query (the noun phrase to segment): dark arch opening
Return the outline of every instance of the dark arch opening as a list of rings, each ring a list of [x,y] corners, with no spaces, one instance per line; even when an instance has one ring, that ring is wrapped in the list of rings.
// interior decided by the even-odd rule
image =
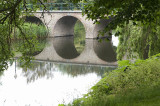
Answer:
[[[25,22],[38,24],[43,24],[43,22],[38,18],[34,16],[26,16],[25,18]]]

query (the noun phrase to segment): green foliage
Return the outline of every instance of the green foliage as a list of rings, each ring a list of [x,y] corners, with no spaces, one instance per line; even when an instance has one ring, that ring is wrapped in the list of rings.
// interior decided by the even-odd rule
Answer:
[[[20,37],[23,43],[22,44],[22,45],[17,47],[17,51],[15,52],[19,52],[23,55],[18,59],[23,62],[22,67],[28,67],[30,64],[30,60],[34,59],[33,55],[31,54],[34,54],[38,49],[38,42],[36,38],[38,37],[35,35],[25,35],[25,38],[21,37],[23,38]]]
[[[125,94],[121,93],[117,94],[119,95],[115,95],[111,97],[106,98],[109,100],[105,103],[108,105],[113,106],[127,106],[131,104],[134,106],[156,106],[160,104],[159,93],[160,95],[160,86],[159,85],[152,87],[148,87],[144,89],[144,88],[133,90],[126,91]]]
[[[74,42],[76,49],[78,52],[79,53],[80,53],[84,50],[85,44],[85,29],[83,25],[80,21],[77,21],[74,28]]]
[[[119,62],[119,67],[115,70],[106,74],[105,77],[100,80],[96,85],[91,88],[91,91],[82,98],[74,100],[72,104],[69,104],[69,106],[127,106],[132,103],[132,104],[136,106],[140,106],[143,104],[145,104],[149,106],[156,105],[160,104],[160,98],[159,100],[160,92],[159,90],[160,86],[160,54],[158,54],[146,60],[138,60],[134,62],[136,63],[129,63],[131,62],[124,60],[126,61]]]
[[[157,20],[159,20],[160,12],[160,0],[149,0],[151,1],[145,0],[93,0],[89,5],[85,6],[85,8],[83,12],[83,14],[86,14],[87,18],[88,18],[95,21],[95,23],[97,23],[102,19],[107,19],[111,18],[111,20],[112,20],[100,34],[106,34],[104,33],[115,29],[118,27],[124,27],[125,22],[127,25],[130,21],[132,21],[135,26],[137,22],[140,22],[142,26],[150,25],[153,27],[151,28],[154,32],[154,25],[158,24],[157,23]],[[70,0],[73,1],[75,3],[82,1],[83,0]],[[115,35],[119,35],[121,33],[117,32],[116,33]]]
[[[18,39],[22,39],[23,43],[22,43],[21,47],[19,47],[18,51],[22,52],[21,62],[22,61],[26,61],[24,65],[24,66],[28,66],[28,65],[30,61],[33,57],[28,54],[30,54],[34,53],[34,51],[38,48],[36,48],[37,46],[36,35],[30,34],[25,34],[22,29],[23,29],[23,27],[24,19],[20,17],[25,16],[31,16],[33,12],[37,10],[39,8],[37,4],[37,3],[41,3],[43,6],[42,2],[41,0],[31,0],[33,1],[27,0],[1,0],[0,3],[0,71],[2,71],[8,68],[8,64],[7,61],[14,57],[14,52],[15,52],[11,47],[11,40],[14,28],[18,28],[20,32],[19,37]],[[30,8],[30,3],[34,4],[33,5],[33,8]],[[46,9],[46,7],[44,5],[42,8],[42,9]],[[47,0],[42,0],[45,1]]]
[[[7,28],[10,27],[6,24],[3,25],[0,25],[0,33],[1,31],[0,36],[0,71],[6,70],[8,68],[8,64],[7,61],[10,60],[10,59],[13,55],[12,49],[10,47],[10,41],[11,43],[9,35],[9,31],[5,31],[10,29]]]
[[[15,51],[15,55],[18,56],[22,55],[20,54],[22,53],[18,50],[21,44],[22,46],[23,42],[21,39],[15,39],[17,40],[12,40],[11,46],[14,51]],[[47,44],[46,41],[47,43],[46,39],[36,39],[37,41],[37,51],[35,51],[32,55],[34,56],[38,54],[46,47]]]
[[[66,106],[64,104],[60,104],[57,106]]]
[[[3,75],[5,73],[2,71],[0,71],[0,80]],[[2,84],[1,79],[0,81],[0,87]]]
[[[141,87],[153,86],[159,83],[160,79],[158,78],[156,78],[160,76],[159,72],[160,68],[159,66],[160,64],[160,59],[152,58],[151,59],[143,60],[138,60],[134,62],[136,63],[129,63],[128,59],[121,62],[119,62],[119,68],[114,71],[113,70],[110,74],[106,75],[106,77],[99,83],[106,82],[104,83],[109,85],[105,88],[109,89],[109,91],[107,90],[104,91],[110,92],[114,92],[124,91],[126,89],[133,89]],[[126,67],[127,65],[127,68],[123,68]]]
[[[131,20],[128,25],[127,23],[126,25],[125,23],[124,28],[117,28],[116,30],[122,33],[119,36],[119,43],[117,51],[117,57],[120,61],[121,60],[124,58],[125,55],[128,59],[136,58],[145,59],[160,52],[160,27],[158,25],[154,26],[156,30],[153,32],[154,31],[150,28],[153,28],[153,26],[141,26],[141,24],[137,22],[137,23],[136,27]]]
[[[40,25],[32,23],[24,23],[23,27],[22,25],[22,30],[25,34],[32,35],[37,35],[38,38],[42,38],[47,37],[48,32],[44,25],[41,25],[40,23]],[[15,34],[17,36],[21,35],[20,34],[20,30],[18,29],[16,29]]]

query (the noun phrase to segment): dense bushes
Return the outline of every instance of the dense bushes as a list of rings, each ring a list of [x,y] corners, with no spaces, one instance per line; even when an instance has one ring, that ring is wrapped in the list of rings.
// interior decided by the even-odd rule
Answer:
[[[104,78],[101,79],[96,85],[91,88],[91,91],[82,98],[74,100],[72,104],[68,104],[70,105],[77,106],[127,106],[132,104],[136,106],[146,105],[150,106],[160,104],[160,58],[160,54],[158,54],[154,56],[153,57],[146,60],[137,60],[136,62],[132,63],[131,63],[127,60],[126,60],[119,62],[119,67],[115,70],[111,72],[105,74]]]

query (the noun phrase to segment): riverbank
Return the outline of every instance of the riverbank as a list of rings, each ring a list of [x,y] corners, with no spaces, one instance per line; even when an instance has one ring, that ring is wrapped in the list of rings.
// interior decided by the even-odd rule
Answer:
[[[111,72],[105,74],[104,78],[103,78],[94,86],[93,86],[88,94],[84,95],[84,97],[79,99],[74,99],[73,103],[66,105],[69,106],[130,106],[128,105],[137,106],[156,106],[160,104],[160,58],[160,54],[158,54],[146,60],[138,60],[134,63],[131,63],[127,60],[126,60],[119,62],[119,67]],[[59,106],[67,106],[63,104]]]

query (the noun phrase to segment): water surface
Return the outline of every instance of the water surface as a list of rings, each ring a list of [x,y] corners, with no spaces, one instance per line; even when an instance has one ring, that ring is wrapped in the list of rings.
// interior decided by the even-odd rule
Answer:
[[[20,63],[16,62],[15,64],[15,62],[7,69],[9,70],[4,71],[0,77],[0,84],[1,82],[0,89],[0,106],[58,106],[58,104],[63,103],[67,103],[72,102],[74,98],[78,98],[83,96],[83,94],[86,94],[90,88],[91,87],[102,78],[103,73],[109,71],[113,69],[113,67],[96,66],[90,65],[73,64],[63,63],[59,63],[43,61],[33,61],[33,66],[30,67],[30,69],[25,69],[20,67]]]

